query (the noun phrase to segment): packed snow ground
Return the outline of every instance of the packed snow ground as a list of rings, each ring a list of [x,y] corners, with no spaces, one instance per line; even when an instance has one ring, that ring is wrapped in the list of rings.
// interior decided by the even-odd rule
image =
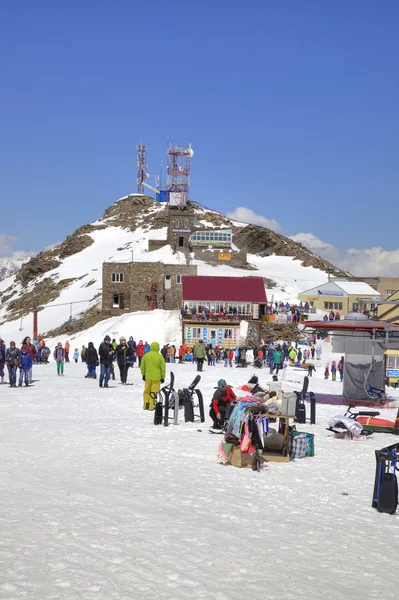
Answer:
[[[128,387],[112,381],[109,389],[99,389],[96,381],[84,379],[84,364],[67,364],[65,377],[56,377],[55,364],[34,367],[34,385],[31,389],[0,386],[0,496],[0,597],[9,600],[70,600],[193,599],[240,600],[244,597],[259,599],[396,599],[395,557],[399,547],[397,532],[398,517],[381,514],[371,508],[374,473],[374,450],[397,441],[396,436],[376,434],[364,442],[337,441],[325,429],[330,418],[342,410],[338,406],[317,406],[317,424],[297,427],[315,433],[316,456],[286,464],[270,463],[258,473],[219,464],[216,455],[221,436],[208,434],[208,422],[154,427],[152,413],[142,411],[142,381],[138,368],[129,371]],[[225,377],[230,384],[240,386],[249,379],[255,370],[217,367],[206,367],[199,387],[204,395],[207,415],[210,398],[218,378]],[[190,384],[197,373],[193,364],[167,366],[176,374],[176,388]],[[341,383],[322,380],[322,365],[309,389],[341,392]],[[303,374],[288,369],[285,385],[301,386]],[[271,379],[266,369],[256,371],[262,384]],[[394,418],[396,409],[382,411],[384,416]],[[330,357],[325,344],[324,360]]]

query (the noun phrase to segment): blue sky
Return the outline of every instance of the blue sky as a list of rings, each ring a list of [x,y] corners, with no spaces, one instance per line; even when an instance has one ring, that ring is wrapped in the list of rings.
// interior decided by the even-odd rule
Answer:
[[[277,220],[287,236],[307,231],[340,249],[380,246],[389,251],[397,248],[398,183],[399,95],[399,3],[395,0],[273,1],[202,0],[198,2],[149,0],[143,4],[133,0],[97,1],[3,0],[0,4],[0,82],[0,190],[2,205],[1,233],[17,238],[13,249],[36,250],[63,239],[81,225],[102,215],[105,208],[118,198],[136,190],[135,144],[141,140],[147,144],[151,175],[158,171],[168,141],[193,145],[191,198],[226,213],[243,206],[264,217]]]

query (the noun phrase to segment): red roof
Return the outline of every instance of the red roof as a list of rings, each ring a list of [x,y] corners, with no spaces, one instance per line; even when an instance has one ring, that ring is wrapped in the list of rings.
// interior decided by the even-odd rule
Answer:
[[[376,329],[380,330],[389,329],[399,329],[399,326],[385,322],[369,321],[369,322],[361,320],[357,322],[341,320],[335,321],[301,321],[300,324],[307,327],[311,327],[316,329],[337,330],[369,330]]]
[[[267,301],[264,283],[262,278],[258,277],[229,277],[207,276],[182,276],[182,293],[183,301],[234,302],[257,303],[266,303]]]

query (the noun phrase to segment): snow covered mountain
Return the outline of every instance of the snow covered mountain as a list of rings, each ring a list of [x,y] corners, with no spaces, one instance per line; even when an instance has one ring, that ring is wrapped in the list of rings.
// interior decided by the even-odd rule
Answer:
[[[35,306],[42,307],[39,317],[39,332],[44,335],[75,334],[85,330],[104,319],[101,313],[102,263],[106,261],[128,261],[133,260],[143,262],[186,263],[186,256],[180,252],[175,252],[168,244],[155,251],[148,251],[148,240],[166,240],[168,218],[166,206],[146,196],[129,195],[112,204],[105,212],[102,218],[78,229],[62,243],[47,251],[42,252],[22,265],[18,272],[0,282],[0,331],[3,338],[8,340],[18,337],[18,330],[32,335],[32,318],[31,309]],[[248,269],[234,268],[225,264],[216,266],[197,260],[191,261],[198,266],[198,275],[221,275],[240,276],[252,274],[264,277],[269,299],[295,301],[300,292],[327,280],[327,272],[340,276],[343,272],[294,241],[263,227],[233,221],[217,212],[192,203],[197,219],[206,227],[228,227],[233,229],[233,244],[247,253]],[[113,316],[114,330],[118,329]],[[67,323],[72,315],[72,324]]]
[[[20,253],[24,255],[22,259],[15,256],[11,257],[0,257],[0,281],[1,281],[16,274],[24,263],[28,261],[34,254],[28,255],[24,253]]]

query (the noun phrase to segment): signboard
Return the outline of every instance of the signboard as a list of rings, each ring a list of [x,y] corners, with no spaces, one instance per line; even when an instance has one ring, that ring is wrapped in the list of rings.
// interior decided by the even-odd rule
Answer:
[[[191,230],[189,229],[173,229],[172,232],[179,233],[191,233]]]
[[[203,328],[202,331],[202,338],[203,342],[207,343],[208,341],[208,328]]]
[[[188,327],[186,330],[186,340],[187,342],[191,342],[192,340],[192,332],[191,327]]]
[[[318,296],[329,296],[344,297],[345,295],[345,293],[340,291],[326,291],[318,290]]]
[[[169,205],[173,207],[174,206],[182,206],[186,204],[186,196],[185,192],[169,192]]]
[[[222,328],[218,328],[218,344],[222,344],[223,342],[223,330]]]
[[[237,344],[237,336],[238,332],[237,328],[233,328],[233,342],[236,347]]]
[[[390,378],[399,378],[399,369],[388,369],[387,372],[387,376]]]
[[[231,254],[227,253],[219,253],[219,260],[231,260]]]

